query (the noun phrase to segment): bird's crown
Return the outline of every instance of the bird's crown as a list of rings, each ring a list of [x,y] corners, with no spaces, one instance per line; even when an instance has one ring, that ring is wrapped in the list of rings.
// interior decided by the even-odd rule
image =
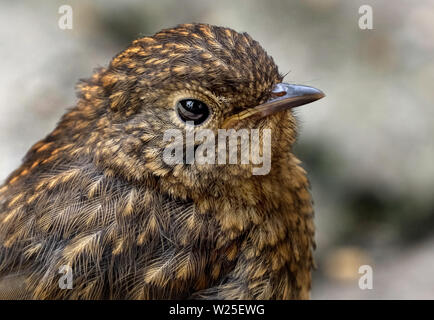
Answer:
[[[174,28],[162,30],[151,37],[144,37],[134,41],[131,46],[114,57],[106,74],[102,76],[101,80],[105,86],[113,95],[111,104],[115,109],[124,100],[117,92],[117,88],[123,90],[133,84],[139,84],[142,89],[154,90],[170,90],[174,91],[182,89],[197,90],[208,90],[216,96],[228,100],[237,107],[252,106],[266,99],[272,85],[281,80],[277,67],[272,59],[261,46],[246,33],[238,33],[231,29],[203,24],[184,24]]]

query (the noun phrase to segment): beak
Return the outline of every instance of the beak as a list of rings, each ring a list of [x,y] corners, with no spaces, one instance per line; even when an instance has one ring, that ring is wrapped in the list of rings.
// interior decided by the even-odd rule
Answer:
[[[223,129],[231,127],[235,123],[241,120],[252,117],[261,118],[274,114],[278,112],[313,102],[322,98],[326,95],[323,92],[315,88],[307,86],[283,83],[279,83],[273,88],[271,98],[265,103],[252,108],[247,109],[226,119],[222,125]]]

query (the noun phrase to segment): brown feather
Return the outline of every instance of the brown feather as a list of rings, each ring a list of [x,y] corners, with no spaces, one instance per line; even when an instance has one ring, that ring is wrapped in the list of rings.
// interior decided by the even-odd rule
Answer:
[[[214,113],[206,128],[216,131],[226,117],[266,101],[274,84],[282,81],[276,65],[261,46],[248,35],[238,33],[230,29],[200,24],[189,24],[161,31],[153,36],[135,40],[131,46],[116,56],[107,68],[98,69],[91,79],[80,82],[77,87],[79,99],[76,106],[63,116],[55,130],[29,150],[21,166],[11,174],[0,191],[0,298],[59,299],[169,299],[173,298],[270,299],[304,299],[309,297],[314,239],[313,213],[306,174],[290,151],[296,137],[296,121],[289,110],[264,119],[244,122],[246,128],[272,129],[272,168],[268,175],[252,176],[252,165],[167,165],[161,158],[165,143],[162,138],[165,129],[181,128],[174,116],[173,98],[185,93],[209,101]],[[59,289],[59,269],[66,264],[73,269],[73,289]]]

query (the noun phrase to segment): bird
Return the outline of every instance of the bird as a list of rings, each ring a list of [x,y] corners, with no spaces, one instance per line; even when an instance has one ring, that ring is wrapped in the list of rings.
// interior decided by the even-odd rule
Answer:
[[[153,35],[138,38],[111,60],[107,66],[96,69],[91,77],[77,82],[77,104],[64,114],[53,131],[30,148],[19,167],[10,174],[0,189],[0,298],[5,299],[242,299],[254,300],[281,299],[309,299],[314,262],[315,234],[313,205],[307,173],[291,149],[297,138],[297,121],[293,108],[321,99],[325,93],[312,87],[285,83],[273,59],[258,42],[246,33],[239,33],[229,28],[200,23],[191,23],[161,30]],[[271,130],[271,166],[268,174],[256,175],[252,173],[253,164],[230,164],[166,163],[162,156],[169,142],[162,138],[166,130],[207,130],[217,134],[222,128]],[[65,288],[61,283],[65,266],[70,269],[71,285]]]

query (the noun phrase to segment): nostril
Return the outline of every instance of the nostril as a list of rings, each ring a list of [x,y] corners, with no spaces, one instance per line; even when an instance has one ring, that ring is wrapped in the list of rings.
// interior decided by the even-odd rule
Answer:
[[[271,92],[271,98],[275,98],[285,96],[287,93],[288,88],[282,83],[277,83],[273,88]]]
[[[287,93],[284,91],[278,92],[274,92],[273,90],[272,95],[272,97],[281,97],[285,95]]]

